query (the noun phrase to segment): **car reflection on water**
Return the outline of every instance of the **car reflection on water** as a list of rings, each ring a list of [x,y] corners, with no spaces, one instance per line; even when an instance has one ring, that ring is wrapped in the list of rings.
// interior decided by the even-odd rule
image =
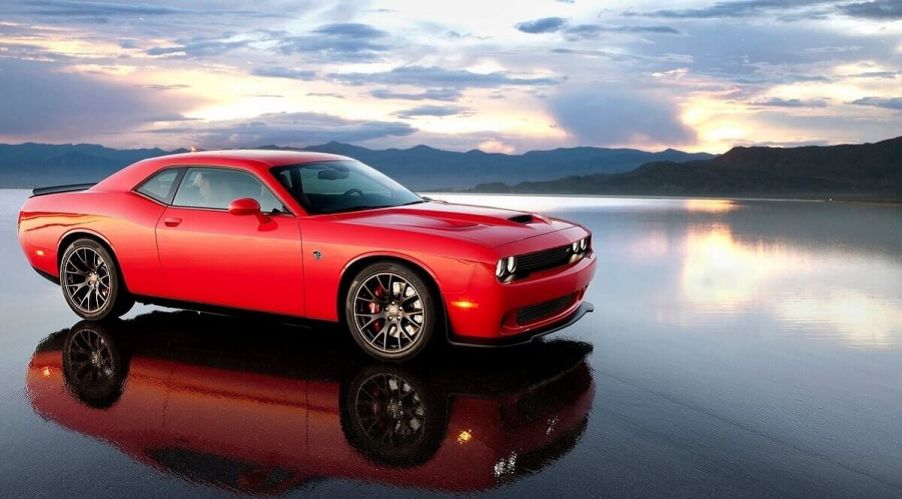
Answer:
[[[188,312],[154,312],[130,320],[104,324],[84,322],[50,335],[37,347],[28,369],[26,390],[35,413],[63,427],[105,441],[133,459],[166,474],[231,491],[254,494],[276,494],[332,477],[427,489],[459,492],[488,489],[537,471],[570,451],[584,433],[595,390],[586,357],[593,347],[583,342],[557,340],[508,351],[444,352],[408,366],[389,365],[350,355],[334,332],[302,331],[273,323],[261,328],[260,322]]]

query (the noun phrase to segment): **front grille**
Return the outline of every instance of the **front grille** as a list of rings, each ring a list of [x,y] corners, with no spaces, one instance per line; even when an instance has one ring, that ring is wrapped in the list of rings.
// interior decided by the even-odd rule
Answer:
[[[518,325],[524,325],[558,313],[562,311],[572,303],[573,294],[564,296],[538,304],[522,308],[517,311],[517,321]]]
[[[570,245],[563,246],[516,256],[517,268],[516,272],[518,278],[532,273],[565,265],[570,261],[572,254],[570,250]]]

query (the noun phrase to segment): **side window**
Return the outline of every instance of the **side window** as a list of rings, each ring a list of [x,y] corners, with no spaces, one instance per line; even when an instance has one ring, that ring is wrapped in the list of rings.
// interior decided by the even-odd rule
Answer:
[[[172,195],[180,170],[176,168],[171,169],[167,169],[157,173],[142,183],[136,190],[138,192],[163,203],[170,203],[172,199]]]
[[[284,212],[284,207],[275,197],[268,188],[253,176],[243,172],[231,170],[211,168],[189,168],[181,183],[175,196],[173,204],[178,206],[220,209],[227,209],[231,201],[240,198],[252,198],[258,201],[263,212],[270,213],[277,211]]]

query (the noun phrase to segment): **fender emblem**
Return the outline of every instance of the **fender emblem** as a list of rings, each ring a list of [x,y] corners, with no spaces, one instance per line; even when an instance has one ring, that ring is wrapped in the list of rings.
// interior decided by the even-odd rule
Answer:
[[[313,254],[314,260],[319,260],[322,258],[322,254],[320,251],[316,250],[314,250],[312,254]]]

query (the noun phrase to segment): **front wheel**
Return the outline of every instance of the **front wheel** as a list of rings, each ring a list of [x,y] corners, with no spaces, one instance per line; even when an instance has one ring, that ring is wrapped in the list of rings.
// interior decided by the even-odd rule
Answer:
[[[72,310],[81,317],[91,320],[100,320],[110,316],[120,316],[129,310],[134,302],[123,285],[120,273],[112,256],[102,245],[91,239],[79,239],[72,243],[66,250],[61,260],[60,271],[60,282],[65,300]]]
[[[380,360],[401,361],[413,358],[426,347],[430,340],[437,321],[436,298],[423,280],[412,269],[400,264],[384,262],[371,265],[362,270],[350,284],[345,306],[346,322],[356,342],[370,355]]]

